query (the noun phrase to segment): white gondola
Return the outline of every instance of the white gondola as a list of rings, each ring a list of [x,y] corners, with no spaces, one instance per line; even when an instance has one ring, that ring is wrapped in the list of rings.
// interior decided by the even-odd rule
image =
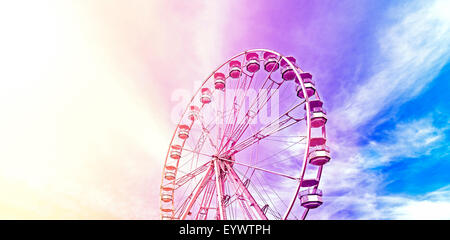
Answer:
[[[166,170],[164,177],[165,179],[171,181],[175,179],[176,177],[175,171]]]
[[[317,166],[321,166],[325,164],[330,161],[331,158],[330,153],[329,147],[328,147],[324,145],[320,145],[315,147],[310,148],[310,153],[309,151],[308,157],[309,163],[310,163]]]
[[[189,110],[188,117],[191,121],[193,121],[197,120],[199,116],[200,108],[196,106],[190,106]]]
[[[323,203],[322,196],[322,191],[319,189],[310,188],[310,189],[305,190],[300,192],[299,196],[301,204],[301,206],[305,207],[306,208],[311,209],[319,207]]]
[[[179,125],[178,137],[184,140],[188,138],[189,137],[189,133],[190,129],[189,126],[185,125]]]
[[[200,102],[204,104],[207,104],[211,102],[211,90],[210,92],[209,88],[202,88],[201,93]]]
[[[182,147],[179,145],[172,145],[171,147],[170,156],[171,158],[176,159],[180,159],[181,157]]]
[[[171,192],[163,192],[161,195],[161,199],[162,201],[167,203],[168,202],[172,202],[173,200],[173,193]]]

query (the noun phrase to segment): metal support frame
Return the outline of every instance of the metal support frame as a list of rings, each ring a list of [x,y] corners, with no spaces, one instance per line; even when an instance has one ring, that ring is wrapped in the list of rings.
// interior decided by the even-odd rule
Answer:
[[[213,169],[213,165],[210,165],[210,166],[207,171],[206,174],[201,181],[201,182],[196,190],[195,189],[194,195],[190,200],[187,207],[186,208],[180,218],[181,220],[185,220],[195,202],[202,191],[206,184],[210,179],[212,175]]]
[[[239,177],[235,171],[232,167],[229,167],[228,170],[234,183],[237,185],[238,189],[242,189],[243,191],[243,193],[248,201],[250,201],[250,206],[254,209],[261,219],[262,220],[266,220],[268,219],[266,215],[265,215],[263,211],[258,204]]]
[[[219,215],[218,215],[220,220],[226,220],[226,213],[225,208],[223,204],[223,200],[224,192],[223,194],[224,187],[223,189],[224,184],[223,180],[221,173],[222,172],[221,170],[220,163],[218,158],[214,158],[213,163],[214,161],[214,167],[216,179],[216,191],[217,195],[218,209]]]

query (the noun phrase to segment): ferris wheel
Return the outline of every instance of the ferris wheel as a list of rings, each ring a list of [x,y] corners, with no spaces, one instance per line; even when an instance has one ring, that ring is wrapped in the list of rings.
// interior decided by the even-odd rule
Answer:
[[[277,52],[265,49],[253,49],[235,55],[213,71],[194,94],[182,114],[171,140],[163,168],[160,192],[160,206],[162,220],[245,219],[305,219],[311,209],[317,208],[323,203],[322,192],[319,188],[323,167],[330,159],[330,151],[326,144],[326,127],[327,117],[311,74],[303,71],[298,65],[294,57],[284,56]]]

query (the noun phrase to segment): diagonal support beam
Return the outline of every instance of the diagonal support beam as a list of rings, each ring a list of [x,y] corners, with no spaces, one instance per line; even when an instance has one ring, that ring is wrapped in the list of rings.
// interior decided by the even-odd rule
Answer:
[[[218,158],[216,158],[212,161],[214,161],[214,167],[216,179],[216,189],[219,215],[219,219],[222,220],[226,220],[226,215],[225,206],[223,205],[224,193],[224,187],[223,189],[224,184],[223,179],[221,174],[221,170],[220,163]]]
[[[186,208],[180,218],[181,220],[185,220],[189,213],[192,207],[200,194],[206,185],[206,184],[210,179],[212,175],[213,169],[213,165],[210,165],[206,173],[206,174],[201,181],[201,182],[198,187],[195,191],[193,196],[190,200]]]
[[[240,165],[251,168],[262,171],[273,174],[288,178],[290,179],[299,181],[301,179],[294,177],[290,176],[285,174],[273,171],[258,167],[249,165],[247,164],[242,163],[227,159],[223,158],[219,158],[220,160],[229,162],[235,164]]]
[[[206,165],[210,163],[205,163],[207,164],[204,164],[190,172],[184,175],[175,181],[174,184],[176,189],[180,188],[182,186],[189,181],[194,178],[198,175],[202,173],[208,169],[208,165]]]

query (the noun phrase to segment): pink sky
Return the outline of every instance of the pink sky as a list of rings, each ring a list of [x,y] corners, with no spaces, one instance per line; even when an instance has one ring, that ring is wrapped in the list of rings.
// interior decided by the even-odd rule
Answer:
[[[192,89],[194,79],[202,80],[223,57],[218,49],[221,43],[219,26],[223,20],[220,5],[198,4],[191,2],[165,5],[165,1],[85,1],[81,2],[67,1],[14,1],[0,4],[0,25],[5,32],[0,43],[2,72],[0,78],[4,87],[0,90],[2,117],[0,121],[2,149],[1,153],[0,185],[3,190],[0,199],[0,218],[157,218],[159,214],[159,185],[163,159],[174,125],[170,122],[171,94],[174,88]],[[174,37],[173,32],[178,32],[183,38]]]

